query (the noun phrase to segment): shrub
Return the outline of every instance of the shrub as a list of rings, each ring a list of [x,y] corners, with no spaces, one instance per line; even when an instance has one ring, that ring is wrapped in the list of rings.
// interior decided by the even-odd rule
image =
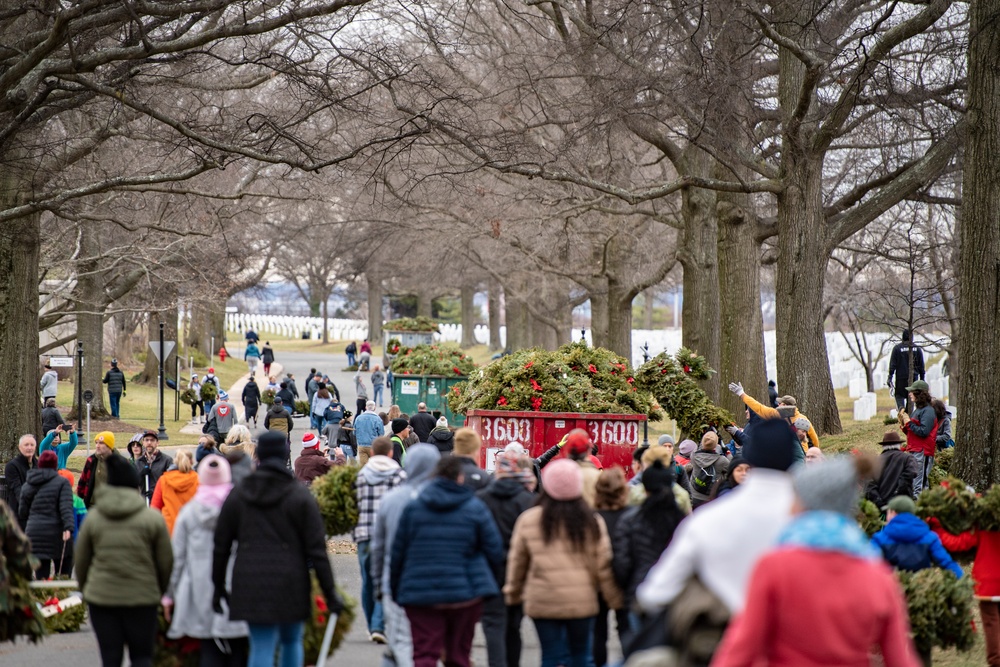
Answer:
[[[968,651],[974,645],[973,616],[973,585],[969,575],[957,580],[954,574],[941,568],[932,567],[914,572],[896,572],[907,601],[911,629],[916,647],[921,653],[928,654],[933,647],[944,648],[954,647],[961,651]]]
[[[476,369],[476,365],[469,356],[465,354],[456,343],[443,343],[442,344],[418,345],[413,348],[401,348],[401,352],[396,357],[391,366],[392,372],[397,375],[424,375],[465,376],[469,375]]]
[[[358,523],[359,513],[354,486],[359,469],[355,466],[340,466],[332,469],[327,474],[315,479],[310,488],[316,498],[322,514],[327,535],[332,536],[350,533]]]
[[[420,316],[413,318],[400,318],[386,322],[382,327],[384,331],[428,332],[439,332],[439,323],[432,318],[424,316]]]
[[[925,488],[917,499],[917,515],[924,519],[933,517],[938,519],[944,529],[953,534],[959,534],[967,531],[972,527],[975,517],[978,503],[975,495],[962,480],[954,477],[949,477],[936,486]]]

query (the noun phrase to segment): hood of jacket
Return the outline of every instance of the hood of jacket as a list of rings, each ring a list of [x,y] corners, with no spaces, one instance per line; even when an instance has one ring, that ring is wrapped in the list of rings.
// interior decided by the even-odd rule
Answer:
[[[448,479],[436,478],[428,483],[419,494],[420,499],[432,510],[439,512],[447,512],[455,509],[473,497],[474,493],[472,489],[462,486]]]
[[[434,427],[427,438],[433,438],[437,441],[442,442],[453,440],[454,434],[448,427]]]
[[[723,456],[711,451],[698,450],[692,454],[691,461],[700,466],[706,468],[715,464]]]
[[[386,456],[377,455],[371,457],[359,473],[369,485],[375,486],[385,482],[397,474],[400,469],[399,464],[393,459]]]
[[[411,486],[416,486],[430,477],[441,457],[440,451],[435,447],[425,444],[418,444],[408,448],[404,469],[407,477],[405,484]]]
[[[183,473],[175,469],[167,471],[162,477],[162,483],[174,489],[181,494],[187,493],[198,486],[199,480],[197,473],[193,471],[187,473]]]
[[[280,416],[280,412],[288,412],[283,405],[272,404],[268,409],[268,413],[274,416]]]
[[[26,478],[26,482],[37,486],[40,486],[59,475],[55,469],[47,468],[36,468],[28,471]]]
[[[196,499],[184,506],[185,510],[193,515],[197,525],[210,531],[214,531],[221,508],[222,507],[216,507],[200,502]]]
[[[894,541],[900,543],[916,543],[930,532],[930,527],[921,519],[915,515],[907,512],[899,514],[890,521],[883,529],[885,534]]]
[[[288,486],[298,483],[291,472],[284,468],[284,464],[279,462],[280,467],[271,466],[269,460],[262,463],[258,469],[249,475],[236,487],[232,493],[237,494],[248,504],[260,507],[269,507],[279,504],[288,494]]]
[[[110,486],[103,483],[95,492],[95,498],[99,511],[104,515],[112,519],[125,519],[147,508],[144,498],[137,489],[126,487]]]

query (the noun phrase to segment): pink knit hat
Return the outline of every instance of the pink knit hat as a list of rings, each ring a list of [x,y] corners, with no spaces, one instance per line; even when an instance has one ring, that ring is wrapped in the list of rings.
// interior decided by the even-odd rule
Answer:
[[[542,469],[541,476],[543,488],[548,495],[555,500],[566,501],[577,499],[582,496],[583,484],[583,475],[579,465],[574,461],[567,459],[559,459],[550,463]]]
[[[230,465],[224,457],[215,454],[211,454],[203,458],[198,465],[197,470],[199,478],[199,484],[205,486],[216,486],[231,483],[231,472]]]

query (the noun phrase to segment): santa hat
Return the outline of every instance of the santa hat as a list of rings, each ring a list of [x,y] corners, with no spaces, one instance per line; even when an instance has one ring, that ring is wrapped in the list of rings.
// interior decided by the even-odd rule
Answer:
[[[304,434],[302,440],[302,444],[303,448],[318,448],[319,444],[319,440],[316,435],[310,432]]]

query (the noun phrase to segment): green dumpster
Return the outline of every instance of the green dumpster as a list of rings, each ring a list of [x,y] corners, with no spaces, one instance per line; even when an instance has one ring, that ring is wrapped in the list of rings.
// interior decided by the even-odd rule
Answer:
[[[414,415],[417,411],[417,405],[422,402],[427,405],[427,410],[437,417],[443,415],[448,419],[449,426],[456,427],[464,425],[465,419],[464,415],[455,415],[448,408],[447,397],[453,386],[468,379],[464,376],[416,375],[395,374],[393,378],[392,394],[393,402],[399,406],[403,413]]]

